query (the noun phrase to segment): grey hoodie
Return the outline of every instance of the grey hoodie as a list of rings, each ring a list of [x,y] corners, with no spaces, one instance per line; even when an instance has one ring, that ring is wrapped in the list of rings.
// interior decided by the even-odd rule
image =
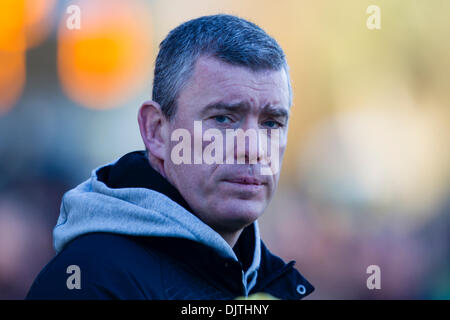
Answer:
[[[53,232],[55,252],[60,252],[68,242],[86,233],[99,232],[106,232],[136,236],[175,237],[192,240],[213,248],[221,256],[238,260],[236,254],[227,242],[214,230],[182,206],[163,194],[147,188],[110,188],[98,178],[97,172],[107,166],[114,165],[117,161],[93,170],[90,178],[65,194],[62,201],[59,218]],[[247,294],[255,285],[261,257],[260,238],[258,225],[255,220],[254,227],[255,246],[253,250],[253,258],[250,266],[242,275],[242,280]]]

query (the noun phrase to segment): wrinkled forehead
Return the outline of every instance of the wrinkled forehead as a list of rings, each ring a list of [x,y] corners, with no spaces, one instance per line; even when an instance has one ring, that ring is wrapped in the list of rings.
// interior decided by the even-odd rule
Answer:
[[[186,105],[198,107],[202,107],[220,102],[230,104],[246,104],[261,108],[268,105],[278,106],[289,109],[289,94],[288,77],[283,67],[281,70],[266,70],[254,71],[248,68],[234,65],[209,57],[201,57],[196,61],[192,75],[179,95],[178,106]]]

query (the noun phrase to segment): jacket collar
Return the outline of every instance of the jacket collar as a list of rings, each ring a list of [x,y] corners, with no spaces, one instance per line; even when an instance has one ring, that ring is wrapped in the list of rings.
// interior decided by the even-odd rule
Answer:
[[[298,300],[303,298],[310,294],[315,290],[314,286],[303,277],[303,275],[294,268],[295,261],[290,261],[289,263],[285,263],[281,258],[271,253],[267,248],[263,242],[261,242],[261,264],[259,270],[259,280],[251,293],[266,292],[278,298],[286,300]]]

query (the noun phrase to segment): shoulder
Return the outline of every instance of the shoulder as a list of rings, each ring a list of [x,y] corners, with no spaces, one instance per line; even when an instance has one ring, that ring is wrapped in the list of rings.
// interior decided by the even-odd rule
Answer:
[[[72,261],[75,257],[82,262],[89,264],[97,264],[101,261],[108,262],[114,264],[120,264],[133,257],[151,254],[141,243],[139,239],[143,237],[137,237],[112,233],[97,232],[83,235],[69,242],[61,252],[55,257],[62,261],[69,259]]]
[[[109,233],[91,233],[79,237],[70,242],[63,250],[48,263],[37,277],[28,294],[26,299],[109,299],[113,298],[122,299],[148,299],[152,295],[151,288],[143,291],[138,280],[146,275],[159,274],[160,265],[159,258],[156,252],[141,244],[137,238],[128,236]]]

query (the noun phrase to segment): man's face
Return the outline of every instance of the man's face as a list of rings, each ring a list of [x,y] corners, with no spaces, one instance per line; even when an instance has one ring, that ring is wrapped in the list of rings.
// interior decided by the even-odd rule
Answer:
[[[230,150],[225,144],[226,129],[254,130],[263,129],[279,129],[279,163],[281,164],[287,140],[287,131],[289,108],[289,94],[286,74],[284,70],[254,72],[246,68],[234,66],[211,57],[202,57],[197,60],[192,76],[178,96],[176,113],[169,123],[169,135],[176,129],[183,128],[188,130],[194,141],[194,121],[201,121],[203,132],[214,127],[224,134],[224,157]],[[164,163],[164,169],[168,179],[179,191],[200,219],[217,231],[234,232],[253,222],[262,214],[276,189],[279,177],[279,170],[273,175],[260,175],[261,159],[252,154],[248,142],[240,151],[235,147],[231,151],[235,159],[240,157],[248,159],[245,164],[226,164],[224,159],[223,164],[174,164],[171,158],[171,151],[178,141],[169,141]],[[253,158],[259,162],[255,164],[249,164],[248,158]],[[270,132],[267,136],[267,145],[270,146],[271,138]],[[203,150],[210,142],[204,142],[202,146]]]

